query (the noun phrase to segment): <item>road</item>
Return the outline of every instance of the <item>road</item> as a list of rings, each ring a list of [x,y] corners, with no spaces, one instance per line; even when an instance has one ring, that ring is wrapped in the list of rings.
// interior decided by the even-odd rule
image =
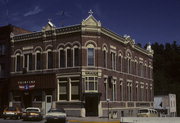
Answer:
[[[45,120],[39,121],[30,121],[16,120],[12,120],[8,119],[4,120],[5,119],[0,119],[0,123],[46,123],[46,121]],[[71,122],[66,122],[69,123]]]

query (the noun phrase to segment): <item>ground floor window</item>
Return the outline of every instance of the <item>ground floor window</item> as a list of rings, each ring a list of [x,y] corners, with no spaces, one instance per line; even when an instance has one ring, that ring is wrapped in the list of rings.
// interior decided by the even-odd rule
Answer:
[[[42,101],[42,91],[34,91],[33,96],[33,101]]]
[[[80,81],[79,77],[67,77],[69,78],[63,77],[65,78],[61,78],[57,81],[59,81],[58,90],[59,93],[58,94],[59,98],[58,96],[58,100],[67,100],[69,101],[74,100],[79,100],[80,98],[79,89],[80,85]]]
[[[97,84],[97,77],[86,77],[85,82],[85,91],[88,92],[97,92],[98,91]]]

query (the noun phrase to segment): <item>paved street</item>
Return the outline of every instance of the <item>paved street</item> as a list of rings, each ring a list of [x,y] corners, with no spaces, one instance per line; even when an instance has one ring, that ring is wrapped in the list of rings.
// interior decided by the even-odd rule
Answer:
[[[118,123],[120,122],[116,120],[116,121],[113,120],[109,121],[105,119],[93,118],[68,118],[68,119],[67,123]],[[39,121],[30,121],[16,120],[12,120],[8,119],[4,120],[5,119],[0,119],[0,123],[46,123],[46,121],[45,120]]]

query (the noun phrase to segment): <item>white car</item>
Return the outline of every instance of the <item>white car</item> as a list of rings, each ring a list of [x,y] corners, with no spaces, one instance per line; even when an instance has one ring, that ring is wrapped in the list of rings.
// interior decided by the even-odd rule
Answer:
[[[59,109],[56,108],[52,108],[54,109],[50,109],[46,115],[45,117],[47,122],[55,121],[56,120],[61,121],[61,123],[64,122],[65,123],[66,121],[66,116],[67,116],[63,108],[57,108]]]
[[[28,107],[28,109],[27,107],[23,113],[22,118],[24,120],[42,120],[43,118],[42,113],[40,109],[41,108],[32,107]]]

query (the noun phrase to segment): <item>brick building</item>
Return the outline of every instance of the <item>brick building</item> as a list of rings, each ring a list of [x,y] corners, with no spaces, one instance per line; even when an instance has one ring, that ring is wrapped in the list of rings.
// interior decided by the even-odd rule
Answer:
[[[10,34],[12,33],[17,34],[30,32],[28,31],[23,29],[12,25],[8,25],[0,27],[0,108],[6,106],[4,105],[8,105],[8,97],[7,99],[8,95],[8,86],[10,74],[10,61],[11,57],[9,56],[11,56],[10,51],[11,51],[10,38]]]
[[[107,116],[108,110],[112,112],[116,111],[118,116],[132,116],[136,115],[137,109],[144,107],[153,107],[153,93],[152,64],[153,52],[150,45],[148,46],[146,50],[136,45],[134,41],[128,36],[123,37],[103,27],[100,22],[95,19],[91,13],[89,16],[78,25],[57,28],[49,21],[47,25],[41,31],[20,35],[13,36],[11,40],[12,44],[11,61],[12,66],[11,69],[10,100],[10,105],[18,105],[24,107],[33,106],[37,106],[43,109],[45,114],[51,106],[64,107],[69,116],[98,116],[100,117]]]

